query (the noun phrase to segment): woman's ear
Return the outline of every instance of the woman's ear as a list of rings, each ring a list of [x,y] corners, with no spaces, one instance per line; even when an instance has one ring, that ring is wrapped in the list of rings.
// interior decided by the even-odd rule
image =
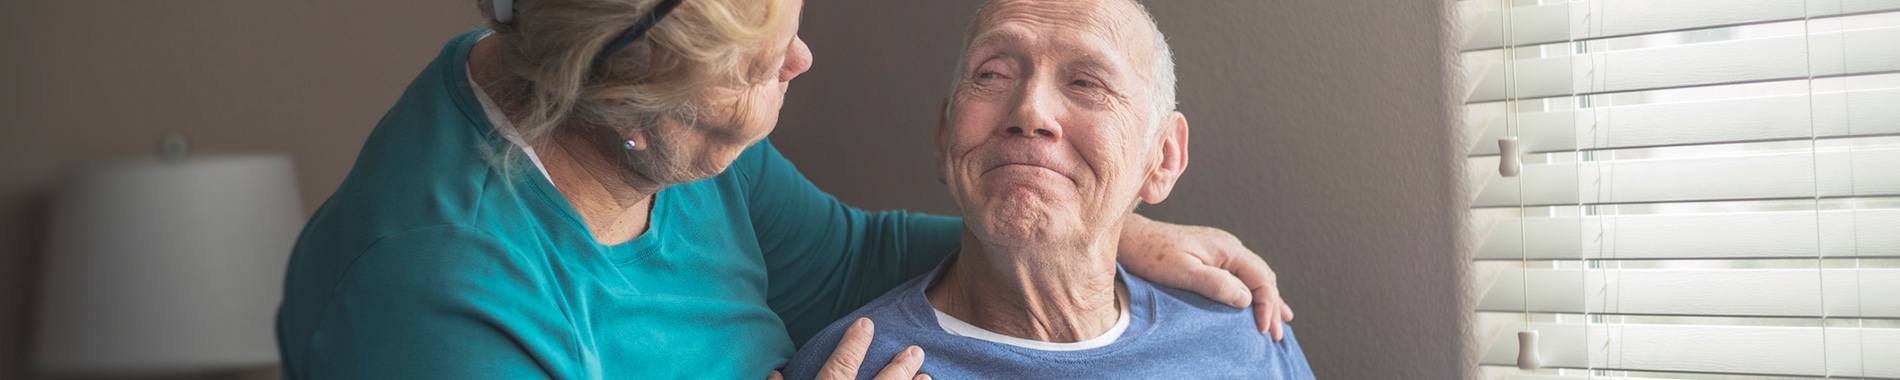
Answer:
[[[639,130],[623,135],[626,139],[622,145],[623,149],[638,151],[644,151],[651,147],[647,133],[643,130]]]
[[[1149,204],[1158,204],[1167,198],[1176,182],[1187,166],[1189,159],[1189,125],[1183,114],[1179,111],[1170,113],[1158,132],[1157,141],[1159,157],[1158,163],[1150,173],[1137,195],[1142,201]]]

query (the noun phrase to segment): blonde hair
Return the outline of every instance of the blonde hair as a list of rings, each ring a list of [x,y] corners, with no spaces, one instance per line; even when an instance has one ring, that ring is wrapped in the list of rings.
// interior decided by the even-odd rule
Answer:
[[[513,21],[506,23],[495,21],[492,0],[476,0],[499,44],[501,68],[513,78],[499,88],[513,103],[506,105],[521,110],[514,123],[521,139],[531,147],[546,141],[559,127],[575,119],[618,128],[646,129],[669,117],[689,126],[706,115],[698,105],[736,93],[751,85],[770,79],[776,70],[764,60],[774,56],[759,53],[777,25],[782,6],[778,0],[686,0],[640,38],[594,68],[593,58],[630,26],[649,13],[661,0],[515,0]],[[512,162],[520,150],[504,149],[498,163]]]

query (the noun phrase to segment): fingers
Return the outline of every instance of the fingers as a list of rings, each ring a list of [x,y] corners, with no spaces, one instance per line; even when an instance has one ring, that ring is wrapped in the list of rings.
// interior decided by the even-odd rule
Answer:
[[[1150,221],[1136,215],[1131,215],[1122,238],[1123,248],[1118,260],[1133,273],[1160,285],[1188,290],[1237,308],[1252,306],[1257,330],[1262,334],[1271,334],[1276,341],[1284,337],[1284,322],[1292,320],[1293,314],[1280,295],[1275,274],[1264,259],[1246,247],[1238,238],[1223,230],[1208,227],[1182,226]],[[1167,244],[1172,239],[1185,239],[1186,246]]]
[[[869,318],[859,318],[847,329],[818,378],[825,380],[844,380],[855,379],[874,335],[874,324]],[[929,380],[930,376],[917,374],[924,360],[923,350],[916,346],[910,346],[896,355],[892,360],[874,379],[879,380]],[[782,379],[782,375],[776,371],[769,375],[768,380]]]
[[[1264,323],[1268,325],[1267,329],[1274,341],[1278,341],[1282,339],[1284,326],[1278,319],[1282,314],[1281,310],[1284,306],[1284,302],[1280,297],[1277,289],[1269,289],[1261,293],[1267,293],[1266,301],[1256,300],[1256,306],[1256,323]]]
[[[1208,288],[1206,289],[1189,289],[1202,294],[1211,294],[1210,299],[1239,308],[1243,308],[1252,303],[1256,296],[1243,281],[1230,272],[1212,266],[1198,265],[1189,270],[1188,274],[1194,276],[1193,281],[1199,282],[1193,286]]]
[[[1277,286],[1277,276],[1263,259],[1242,247],[1237,250],[1223,250],[1217,257],[1223,258],[1221,267],[1244,283],[1251,296],[1247,303],[1253,305],[1257,329],[1262,333],[1271,333],[1276,341],[1281,337],[1280,324],[1274,322],[1282,316],[1281,306],[1285,304],[1280,298]]]
[[[1257,332],[1261,334],[1268,334],[1273,330],[1274,326],[1272,316],[1278,313],[1265,305],[1254,305],[1252,312]]]
[[[1225,269],[1205,263],[1191,255],[1179,254],[1168,257],[1166,266],[1173,268],[1185,268],[1185,270],[1163,271],[1177,275],[1167,285],[1192,291],[1227,305],[1243,308],[1250,304],[1255,297],[1245,282],[1234,274]]]
[[[916,374],[924,360],[925,353],[919,346],[910,346],[895,355],[891,361],[874,379],[879,380],[899,380],[914,379],[916,375],[927,379],[928,375],[920,375]]]
[[[1274,293],[1268,301],[1254,304],[1253,313],[1258,331],[1262,334],[1270,334],[1273,340],[1277,341],[1282,338],[1283,325],[1279,323],[1279,318],[1283,315],[1284,303],[1279,300],[1276,292],[1264,292],[1268,293]]]
[[[1266,315],[1256,315],[1257,320],[1265,320],[1269,324],[1268,329],[1273,341],[1280,341],[1283,337],[1283,331],[1284,325]],[[1258,319],[1260,318],[1266,318],[1264,319]]]
[[[1284,338],[1286,326],[1284,322],[1290,322],[1293,318],[1293,312],[1279,296],[1277,290],[1274,291],[1273,300],[1269,305],[1273,305],[1272,311],[1263,311],[1261,307],[1256,307],[1256,322],[1270,323],[1272,339],[1277,342]]]
[[[1294,313],[1290,307],[1288,306],[1282,300],[1281,304],[1280,309],[1282,313],[1282,320],[1288,322],[1294,319]]]
[[[1271,296],[1271,303],[1275,304],[1278,311],[1277,317],[1283,321],[1291,321],[1293,317],[1292,311],[1280,294],[1279,290],[1277,288],[1270,290]]]
[[[783,376],[780,371],[773,370],[768,376],[765,380],[783,380]]]
[[[844,380],[855,379],[859,371],[860,366],[871,342],[874,330],[874,325],[869,318],[859,318],[846,331],[817,378],[824,380]]]

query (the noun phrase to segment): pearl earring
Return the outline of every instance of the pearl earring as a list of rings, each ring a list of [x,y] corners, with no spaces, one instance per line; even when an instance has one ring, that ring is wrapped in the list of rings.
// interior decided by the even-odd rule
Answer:
[[[638,143],[632,139],[628,139],[623,146],[626,150],[634,150],[638,148]]]

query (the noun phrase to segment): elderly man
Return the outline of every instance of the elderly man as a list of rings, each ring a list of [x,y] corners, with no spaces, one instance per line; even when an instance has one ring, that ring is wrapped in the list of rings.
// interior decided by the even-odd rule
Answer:
[[[962,251],[948,258],[935,272],[904,284],[823,331],[799,352],[787,369],[789,379],[907,378],[920,369],[919,378],[1229,378],[1276,379],[1313,377],[1291,332],[1278,342],[1254,331],[1250,310],[1227,306],[1188,292],[1158,287],[1118,269],[1115,258],[1122,222],[1140,202],[1157,203],[1165,199],[1188,163],[1188,122],[1174,107],[1172,60],[1164,39],[1143,7],[1130,0],[993,0],[983,6],[974,23],[938,133],[940,174],[965,217]],[[837,357],[867,360],[860,366],[823,366]]]

